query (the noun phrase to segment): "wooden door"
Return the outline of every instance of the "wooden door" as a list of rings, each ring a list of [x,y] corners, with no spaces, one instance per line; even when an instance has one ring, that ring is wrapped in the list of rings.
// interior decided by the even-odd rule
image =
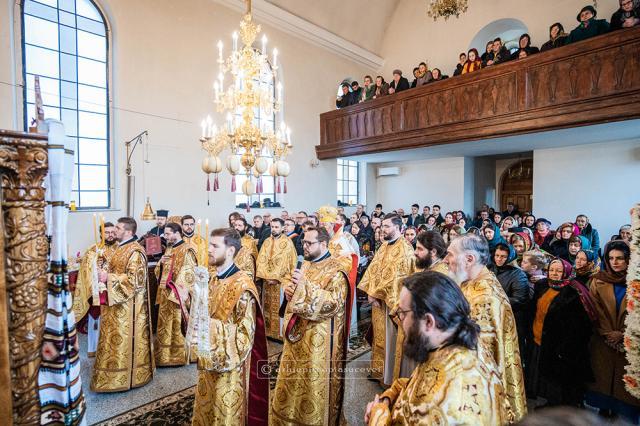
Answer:
[[[503,172],[500,181],[500,207],[501,211],[506,210],[507,203],[512,202],[521,213],[532,211],[533,187],[533,159],[524,159],[513,164]]]

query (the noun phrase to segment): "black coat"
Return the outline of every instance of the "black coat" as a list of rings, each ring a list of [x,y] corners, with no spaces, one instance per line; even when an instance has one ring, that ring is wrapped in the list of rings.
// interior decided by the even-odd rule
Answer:
[[[550,244],[549,249],[549,253],[553,254],[554,256],[559,257],[565,260],[569,261],[569,255],[568,246],[569,244],[567,240],[557,240]]]
[[[588,26],[584,27],[582,23],[573,30],[571,32],[567,38],[566,44],[569,44],[588,39],[609,32],[609,24],[605,19],[599,20],[592,18],[589,22]]]
[[[408,215],[407,226],[413,226],[417,228],[420,225],[425,223],[424,218],[422,214],[418,214],[415,219],[415,221],[412,216],[413,215]]]
[[[519,55],[522,50],[526,51],[528,57],[529,56],[539,53],[540,52],[539,48],[538,48],[534,46],[529,46],[524,48],[520,48],[514,52],[511,56],[511,60],[515,60],[519,59]]]
[[[463,69],[463,65],[459,64],[457,64],[455,71],[454,70],[453,76],[457,76],[462,74]]]
[[[265,240],[271,236],[271,230],[270,226],[263,225],[261,228],[256,229],[256,233],[255,237],[258,241],[257,246],[258,250],[260,250]]]
[[[559,290],[559,294],[554,298],[550,305],[544,320],[540,350],[538,369],[540,375],[564,387],[571,387],[575,389],[580,389],[593,380],[593,374],[591,369],[589,351],[589,342],[592,332],[592,323],[582,304],[577,290],[569,285]],[[530,343],[533,342],[533,323],[535,318],[538,301],[549,288],[547,280],[543,279],[536,283],[533,300],[530,305],[529,324]]]
[[[490,60],[493,60],[495,65],[506,62],[511,60],[511,54],[505,46],[502,46],[501,50],[497,54],[492,51],[491,53],[487,55],[486,60],[483,60],[483,66],[487,66],[487,62]]]
[[[562,35],[558,35],[555,40],[549,40],[543,44],[540,50],[542,52],[553,49],[563,46],[566,42],[567,36],[566,34]]]
[[[612,15],[610,25],[610,30],[612,31],[621,29],[625,28],[622,25],[626,19],[623,12],[620,8]],[[640,5],[630,12],[631,17],[636,18],[640,18]]]
[[[349,92],[347,95],[343,95],[338,99],[336,99],[336,107],[340,109],[358,103],[358,101],[355,96],[353,92]]]
[[[394,79],[390,84],[390,88],[394,88],[396,93],[410,88],[410,85],[408,81],[405,77],[400,77],[396,88],[396,83]]]

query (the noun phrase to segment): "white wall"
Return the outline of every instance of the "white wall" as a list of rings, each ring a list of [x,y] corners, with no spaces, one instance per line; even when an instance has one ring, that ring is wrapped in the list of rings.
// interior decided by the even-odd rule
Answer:
[[[604,244],[611,236],[617,233],[620,225],[629,223],[629,210],[635,203],[640,202],[640,139],[605,143],[534,151],[534,191],[533,208],[535,216],[548,218],[556,226],[565,221],[573,221],[578,214],[586,214],[595,228],[599,231]]]
[[[412,162],[378,164],[379,167],[399,167],[401,171],[399,176],[380,177],[376,179],[376,200],[384,205],[384,212],[389,212],[398,208],[402,208],[408,213],[412,204],[417,203],[421,206],[439,204],[444,211],[464,209],[464,197],[465,193],[464,182],[465,175],[464,171],[465,157],[456,157],[454,158],[434,159]]]
[[[149,133],[151,163],[146,168],[146,191],[155,209],[166,208],[173,214],[187,214],[210,219],[212,227],[223,225],[229,212],[235,209],[234,195],[230,193],[230,178],[224,172],[220,190],[213,196],[211,206],[206,205],[205,176],[199,167],[204,153],[199,147],[200,119],[214,111],[212,83],[217,72],[215,43],[221,38],[229,47],[232,32],[239,28],[240,14],[209,0],[172,1],[168,0],[96,0],[104,9],[113,31],[110,47],[113,59],[110,107],[115,197],[114,210],[106,212],[106,219],[112,221],[125,214],[124,142],[146,129]],[[361,76],[368,71],[338,55],[262,24],[270,47],[278,46],[284,81],[284,118],[292,129],[293,152],[289,159],[291,167],[284,207],[289,211],[317,209],[321,204],[336,203],[336,160],[322,161],[316,169],[308,164],[315,156],[314,146],[319,144],[319,114],[334,108],[336,82],[348,75]],[[0,8],[0,81],[16,85],[0,84],[0,128],[21,128],[22,81],[20,45],[12,49],[11,34],[20,34],[19,0],[8,0]],[[85,249],[92,238],[92,213],[72,213],[69,224],[71,252]],[[138,181],[134,216],[138,218],[144,205],[141,152],[135,152],[133,166]],[[142,232],[154,224],[139,223]],[[17,27],[14,33],[9,30],[13,24]],[[18,97],[16,109],[12,99]],[[257,210],[246,215],[251,218]],[[280,209],[271,214],[280,215]]]

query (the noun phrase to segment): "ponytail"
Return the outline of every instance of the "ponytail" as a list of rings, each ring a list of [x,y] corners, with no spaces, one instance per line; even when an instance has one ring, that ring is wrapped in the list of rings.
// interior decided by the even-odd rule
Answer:
[[[478,339],[480,331],[480,327],[474,320],[469,317],[465,317],[460,323],[457,329],[453,339],[452,343],[462,346],[472,350],[477,350]]]

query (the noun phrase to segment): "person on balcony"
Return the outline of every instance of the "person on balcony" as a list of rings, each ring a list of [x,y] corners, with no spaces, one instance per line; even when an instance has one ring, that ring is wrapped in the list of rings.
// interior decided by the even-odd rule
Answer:
[[[578,15],[577,20],[581,23],[567,36],[566,44],[569,44],[588,39],[609,32],[610,28],[609,24],[605,19],[600,20],[596,19],[597,13],[596,9],[593,6],[589,5],[583,8]]]
[[[480,58],[483,64],[485,64],[490,58],[493,52],[493,46],[494,42],[495,41],[491,40],[487,42],[486,47],[486,51],[482,54]]]
[[[364,78],[364,85],[360,102],[366,101],[372,99],[373,99],[375,92],[375,85],[373,84],[373,80],[371,76],[367,74]]]
[[[347,83],[343,83],[341,86],[343,94],[336,99],[336,106],[338,109],[346,107],[357,103],[352,92],[350,90],[350,85]]]
[[[481,69],[482,67],[482,63],[479,57],[477,49],[473,48],[468,51],[467,60],[464,65],[462,72],[462,74],[472,73]]]
[[[610,29],[612,31],[636,26],[640,24],[640,2],[637,0],[619,0],[620,8],[612,15]]]
[[[454,77],[462,74],[463,69],[465,64],[467,60],[467,56],[466,53],[462,52],[459,56],[459,62],[456,66],[456,68],[453,74]]]
[[[432,75],[432,80],[429,81],[429,83],[434,83],[432,82],[443,80],[448,78],[448,76],[446,75],[442,75],[441,71],[439,68],[435,68],[431,71]]]
[[[382,96],[388,95],[389,93],[389,84],[385,82],[384,78],[381,76],[377,76],[376,79],[376,84],[375,86],[373,99],[376,99]]]
[[[357,81],[352,81],[351,86],[352,94],[354,103],[359,103],[360,98],[361,100],[363,90],[362,89]]]
[[[411,88],[413,88],[417,87],[417,83],[419,75],[419,67],[415,67],[413,70],[413,73],[414,79],[411,84]]]
[[[520,36],[519,43],[519,49],[512,54],[511,57],[512,60],[519,59],[525,57],[530,56],[534,54],[539,53],[539,48],[535,47],[536,46],[531,46],[531,40],[529,35],[526,33]],[[522,52],[525,52],[525,54],[521,55]]]
[[[493,41],[492,46],[492,50],[488,56],[486,60],[483,60],[483,66],[490,66],[499,64],[510,60],[510,54],[507,48],[503,44],[501,38],[498,37]]]
[[[393,80],[390,84],[388,91],[390,95],[391,94],[405,90],[409,89],[410,87],[408,80],[404,77],[402,77],[402,71],[396,68],[393,72]]]
[[[433,79],[432,72],[428,70],[427,64],[425,62],[421,62],[419,65],[418,70],[418,77],[416,83],[416,87],[419,87],[428,83]]]
[[[565,32],[562,23],[554,23],[550,28],[550,37],[548,41],[543,44],[540,50],[542,52],[560,47],[564,45],[568,36]]]

